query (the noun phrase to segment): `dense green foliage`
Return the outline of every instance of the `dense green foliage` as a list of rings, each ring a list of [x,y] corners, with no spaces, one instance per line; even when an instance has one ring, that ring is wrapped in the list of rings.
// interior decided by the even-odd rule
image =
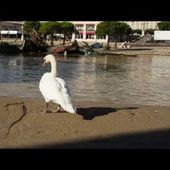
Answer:
[[[134,33],[139,34],[141,35],[142,34],[142,30],[140,29],[135,29],[131,31],[133,32],[131,33],[136,34]]]
[[[153,35],[154,33],[154,29],[148,29],[147,30],[146,29],[144,33],[146,34],[150,34]]]
[[[114,39],[115,43],[115,49],[117,49],[117,43],[116,43],[118,39],[120,40],[123,38],[121,37],[127,36],[132,33],[132,31],[131,27],[127,24],[123,22],[115,21],[104,21],[100,23],[97,26],[97,28],[96,32],[97,36],[106,36],[107,34],[108,38],[108,41],[107,46],[109,46],[109,41],[111,38]]]
[[[170,30],[170,21],[163,21],[159,23],[158,22],[158,26],[159,30]]]
[[[38,32],[38,31],[40,27],[41,26],[40,21],[25,21],[23,27],[25,33],[31,33],[34,29],[34,31]]]

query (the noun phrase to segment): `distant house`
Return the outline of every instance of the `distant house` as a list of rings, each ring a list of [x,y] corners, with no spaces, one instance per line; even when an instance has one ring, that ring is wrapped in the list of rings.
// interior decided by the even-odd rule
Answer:
[[[74,24],[75,28],[77,31],[77,33],[72,35],[72,40],[76,39],[78,41],[85,41],[90,43],[90,42],[94,43],[92,42],[103,42],[103,43],[107,42],[107,41],[106,37],[97,37],[95,31],[96,33],[97,24],[98,24],[102,21],[69,21]]]
[[[21,36],[23,31],[23,26],[24,22],[22,21],[0,21],[0,32],[1,38],[4,37],[8,37],[6,36],[11,37],[16,37],[16,35],[17,35]]]
[[[144,35],[144,31],[150,29],[155,29],[153,30],[157,29],[157,24],[161,21],[123,21],[130,26],[133,30],[138,29],[142,30],[142,34]]]
[[[107,37],[97,37],[95,33],[97,26],[101,21],[69,21],[74,24],[75,27],[78,32],[77,34],[73,34],[72,40],[76,39],[78,41],[96,42],[103,42],[103,43],[107,42]],[[148,29],[156,29],[157,25],[160,21],[122,21],[129,25],[132,29],[141,29],[143,34],[144,34],[144,31]]]
[[[0,21],[0,30],[11,30],[22,31],[22,27],[24,23],[23,21]]]

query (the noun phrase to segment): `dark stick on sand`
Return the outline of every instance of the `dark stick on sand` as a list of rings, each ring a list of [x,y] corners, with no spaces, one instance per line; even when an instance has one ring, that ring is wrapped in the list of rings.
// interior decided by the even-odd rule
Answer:
[[[5,105],[4,108],[5,106],[8,111],[8,106],[11,105],[22,105],[22,113],[21,117],[12,123],[9,127],[6,135],[8,136],[11,128],[18,122],[21,121],[26,114],[27,113],[27,109],[25,105],[24,106],[24,102],[20,102],[22,103],[13,103]]]

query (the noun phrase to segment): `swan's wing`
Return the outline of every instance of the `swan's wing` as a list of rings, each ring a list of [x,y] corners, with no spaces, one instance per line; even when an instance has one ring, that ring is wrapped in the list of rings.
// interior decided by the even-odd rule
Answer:
[[[77,112],[75,111],[75,107],[74,109],[71,102],[71,96],[70,91],[67,85],[64,80],[60,78],[56,78],[56,79],[59,83],[61,87],[60,90],[61,88],[61,93],[64,104],[62,107],[63,107],[63,109],[69,112],[73,113]]]
[[[46,102],[51,101],[61,105],[64,110],[70,112],[70,113],[74,113],[76,112],[72,105],[71,100],[70,92],[69,91],[68,87],[63,79],[59,78],[56,78],[51,76],[47,74],[45,74],[42,78],[39,85],[40,89],[40,90],[46,101]]]
[[[42,94],[46,100],[47,101],[54,101],[59,104],[62,104],[63,102],[63,100],[61,92],[61,85],[56,79],[56,78],[51,76],[47,74],[45,74],[42,78],[40,82],[40,83],[39,87]]]
[[[57,77],[56,79],[60,85],[61,91],[62,94],[65,101],[65,103],[71,102],[71,96],[69,88],[66,83],[63,79]]]

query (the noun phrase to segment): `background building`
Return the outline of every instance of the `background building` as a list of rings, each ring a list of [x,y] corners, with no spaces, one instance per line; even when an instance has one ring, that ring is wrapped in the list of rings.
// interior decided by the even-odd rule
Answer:
[[[18,31],[22,31],[22,27],[24,23],[23,21],[0,21],[0,30],[11,30],[15,31],[13,30]]]
[[[105,43],[107,41],[107,37],[97,37],[95,32],[97,27],[97,23],[98,24],[102,21],[71,21],[69,22],[73,23],[75,27],[78,32],[77,34],[73,34],[72,39],[72,40],[76,39],[78,41],[96,42],[101,42]]]
[[[1,39],[3,37],[15,37],[19,35],[19,36],[23,38],[23,26],[24,22],[22,21],[0,21],[0,35]]]
[[[78,34],[73,34],[72,40],[76,39],[78,41],[97,42],[103,42],[103,43],[107,42],[107,37],[97,37],[95,33],[97,26],[101,21],[69,21],[74,24],[76,29],[78,32]],[[133,30],[136,29],[141,29],[142,31],[142,35],[144,35],[144,31],[148,29],[156,29],[157,27],[157,23],[161,22],[159,21],[121,21],[127,23]]]
[[[157,25],[160,21],[125,21],[125,23],[126,23],[133,29],[139,29],[143,30],[152,29],[156,29]]]
[[[161,21],[125,21],[125,23],[127,23],[133,30],[137,29],[141,29],[142,31],[142,35],[144,35],[144,31],[148,29],[157,29],[157,24]]]
[[[97,37],[95,32],[96,32],[97,25],[103,21],[68,21],[72,23],[73,23],[78,33],[72,35],[72,40],[76,39],[78,41],[85,41],[91,43],[98,42],[102,43],[106,43],[108,37]],[[0,30],[1,35],[4,34],[4,35],[8,33],[8,34],[10,33],[9,31],[17,31],[17,33],[22,33],[23,31],[23,27],[24,21],[0,21]],[[136,29],[141,29],[143,34],[141,35],[144,35],[144,31],[148,29],[157,29],[157,24],[161,21],[121,21],[127,23],[133,30]],[[3,32],[6,31],[7,31],[8,29],[8,32]],[[43,21],[41,22],[45,22],[47,21]]]

